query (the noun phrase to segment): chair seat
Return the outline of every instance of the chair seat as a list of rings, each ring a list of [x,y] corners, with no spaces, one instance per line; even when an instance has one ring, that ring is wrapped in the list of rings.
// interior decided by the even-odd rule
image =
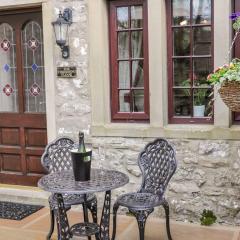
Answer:
[[[73,205],[75,205],[82,204],[84,201],[84,195],[80,194],[63,194],[63,200],[66,207]],[[51,194],[49,197],[49,203],[52,209],[55,208],[57,208],[57,199],[55,194]],[[97,199],[96,198],[95,194],[87,194],[87,202],[89,202],[95,199]]]
[[[134,193],[129,193],[121,195],[117,200],[116,203],[122,206],[128,207],[128,208],[141,210],[153,208],[162,204],[163,200],[163,198],[157,195],[149,193],[140,193],[132,192]]]

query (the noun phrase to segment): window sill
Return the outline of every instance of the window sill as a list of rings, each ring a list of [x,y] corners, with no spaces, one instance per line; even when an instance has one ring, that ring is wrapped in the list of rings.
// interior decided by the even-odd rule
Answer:
[[[125,137],[148,138],[146,137],[152,138],[161,137],[165,138],[188,139],[204,139],[209,140],[207,139],[228,140],[240,140],[240,126],[233,126],[229,128],[225,127],[215,127],[212,125],[191,125],[189,124],[179,125],[170,124],[163,127],[153,126],[149,124],[127,124],[115,123],[111,123],[103,126],[97,125],[92,125],[92,136],[113,137]]]

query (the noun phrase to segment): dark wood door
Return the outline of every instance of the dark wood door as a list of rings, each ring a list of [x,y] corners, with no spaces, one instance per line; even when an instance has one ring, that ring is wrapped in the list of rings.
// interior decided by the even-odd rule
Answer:
[[[43,47],[42,24],[42,16],[40,8],[0,12],[0,183],[4,183],[26,185],[36,185],[37,181],[42,175],[44,171],[41,165],[40,158],[47,143],[46,117],[45,110],[45,92]]]

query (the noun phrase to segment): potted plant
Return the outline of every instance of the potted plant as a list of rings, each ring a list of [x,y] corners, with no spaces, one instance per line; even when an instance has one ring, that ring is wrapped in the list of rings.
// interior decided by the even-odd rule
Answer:
[[[205,105],[207,94],[207,90],[205,89],[196,89],[195,93],[194,94],[194,98],[193,115],[195,117],[204,117],[205,109]]]
[[[196,89],[194,93],[194,99],[193,112],[193,116],[196,117],[204,117],[205,110],[205,106],[206,100],[205,102],[207,95],[207,89],[202,89],[198,88],[200,89]],[[190,79],[187,79],[183,81],[181,86],[183,86],[187,88],[183,88],[183,93],[184,91],[185,96],[190,97],[191,97],[190,83]],[[202,85],[200,86],[204,87],[204,85]]]
[[[238,59],[234,59],[229,63],[231,64],[226,64],[218,68],[212,73],[208,76],[208,79],[209,83],[216,86],[221,97],[223,101],[230,109],[231,110],[236,112],[240,112],[240,60]],[[231,15],[231,19],[235,21],[233,25],[233,27],[235,31],[235,35],[233,40],[229,51],[229,55],[230,55],[236,39],[240,31],[240,13],[234,13]]]

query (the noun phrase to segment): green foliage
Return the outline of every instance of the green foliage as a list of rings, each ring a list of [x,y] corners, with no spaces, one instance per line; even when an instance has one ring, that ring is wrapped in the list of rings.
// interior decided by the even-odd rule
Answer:
[[[208,82],[213,85],[217,84],[221,85],[220,86],[228,81],[233,81],[240,82],[240,59],[233,59],[231,63],[229,65],[225,65],[221,67],[220,67],[211,74],[208,77]]]
[[[233,24],[233,26],[234,30],[239,31],[240,29],[240,17],[238,17]]]
[[[207,96],[208,96],[207,90],[205,89],[197,89],[194,94],[194,105],[197,106],[205,105],[205,101]]]
[[[183,81],[182,82],[181,86],[185,87],[189,87],[188,88],[184,88],[182,89],[184,93],[184,95],[189,97],[190,95],[191,97],[190,87],[189,89],[190,85],[190,79],[187,79]]]
[[[201,215],[200,222],[201,220],[201,225],[203,225],[207,226],[211,225],[216,222],[217,217],[214,215],[213,211],[204,209]]]
[[[208,82],[213,85],[215,85],[216,84],[221,86],[222,85],[229,81],[233,81],[240,82],[240,59],[236,59],[238,58],[231,60],[230,64],[226,64],[221,67],[220,67],[208,76]],[[232,49],[239,33],[240,33],[240,17],[239,13],[234,13],[231,15],[231,19],[235,21],[233,24],[233,28],[235,31],[235,36],[233,40],[229,51],[229,56],[230,54]]]

